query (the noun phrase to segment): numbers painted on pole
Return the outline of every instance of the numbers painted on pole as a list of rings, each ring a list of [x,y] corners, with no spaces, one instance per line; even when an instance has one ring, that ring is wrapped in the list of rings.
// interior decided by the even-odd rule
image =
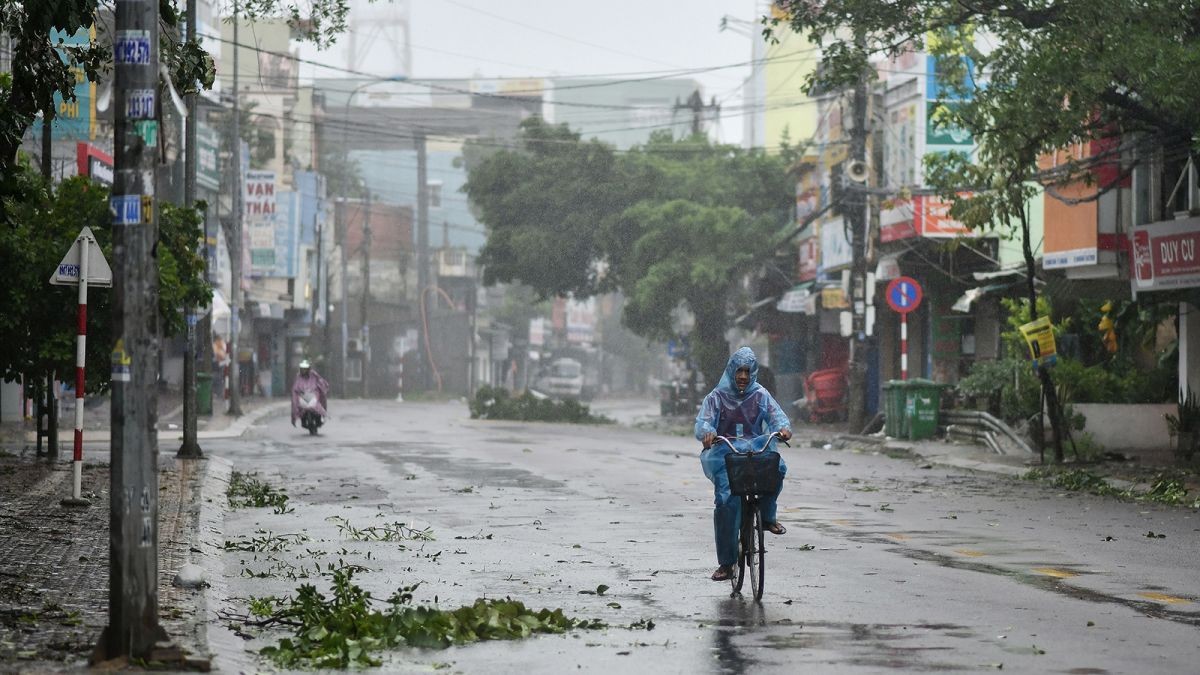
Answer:
[[[150,65],[151,59],[151,47],[149,31],[143,30],[124,30],[117,32],[114,42],[114,62],[119,65]]]
[[[125,115],[127,119],[136,120],[154,119],[156,107],[156,91],[152,89],[133,89],[128,92],[126,100]]]

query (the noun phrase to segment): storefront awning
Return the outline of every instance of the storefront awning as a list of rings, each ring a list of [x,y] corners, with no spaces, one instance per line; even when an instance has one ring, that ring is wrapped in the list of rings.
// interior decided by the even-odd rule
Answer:
[[[776,310],[785,313],[811,313],[811,308],[815,305],[809,300],[813,297],[811,290],[815,283],[811,281],[796,285],[780,297],[776,304]]]

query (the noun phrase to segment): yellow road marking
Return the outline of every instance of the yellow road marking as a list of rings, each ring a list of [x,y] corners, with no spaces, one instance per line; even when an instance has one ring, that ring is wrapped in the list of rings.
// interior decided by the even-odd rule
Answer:
[[[982,557],[987,554],[983,552],[978,550],[968,549],[955,549],[955,553],[965,556],[972,557]]]
[[[834,524],[841,526],[845,526],[847,527],[852,526],[853,523],[851,521],[844,519],[836,519],[831,521]]]
[[[1033,571],[1040,574],[1057,578],[1069,578],[1078,576],[1076,573],[1055,568],[1044,567],[1042,568],[1034,568]]]
[[[1153,600],[1169,604],[1188,604],[1192,600],[1155,592],[1144,592],[1137,595]]]
[[[908,539],[907,535],[899,533],[889,533],[885,536],[899,541],[903,541]]]

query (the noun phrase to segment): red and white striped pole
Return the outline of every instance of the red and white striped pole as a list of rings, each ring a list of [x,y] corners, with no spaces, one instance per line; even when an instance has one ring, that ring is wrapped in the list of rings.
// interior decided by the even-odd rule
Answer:
[[[87,292],[89,249],[89,238],[81,235],[78,240],[80,247],[79,280],[78,287],[78,314],[75,389],[75,420],[73,454],[73,500],[81,500],[81,482],[83,451],[83,432],[87,312]]]
[[[901,354],[900,356],[901,380],[907,380],[908,370],[907,328],[907,319],[908,313],[900,313],[900,344]]]

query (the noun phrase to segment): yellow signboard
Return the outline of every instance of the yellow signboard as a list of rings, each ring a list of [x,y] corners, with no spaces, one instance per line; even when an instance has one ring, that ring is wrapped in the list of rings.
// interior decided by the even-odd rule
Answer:
[[[1029,348],[1031,357],[1036,367],[1053,365],[1056,361],[1056,344],[1052,325],[1048,317],[1044,316],[1036,320],[1022,325],[1019,329]]]

